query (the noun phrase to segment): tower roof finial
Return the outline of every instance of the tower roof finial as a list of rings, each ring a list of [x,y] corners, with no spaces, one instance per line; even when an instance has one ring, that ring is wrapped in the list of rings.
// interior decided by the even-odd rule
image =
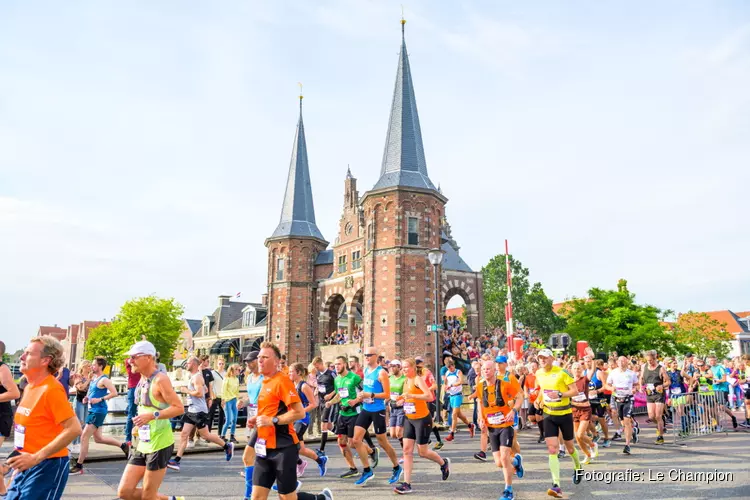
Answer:
[[[299,96],[300,104],[300,111],[301,113],[302,106],[303,94],[302,90],[303,88],[303,84],[300,82],[298,82],[299,88],[300,89]]]
[[[402,15],[401,19],[402,33],[402,39],[406,38],[405,37],[405,27],[406,21],[404,17],[404,12],[403,3],[401,6]]]

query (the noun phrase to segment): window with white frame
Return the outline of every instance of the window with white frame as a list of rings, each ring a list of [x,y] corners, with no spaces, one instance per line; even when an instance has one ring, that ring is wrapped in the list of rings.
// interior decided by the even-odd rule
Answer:
[[[276,281],[282,281],[284,278],[284,258],[283,257],[277,259],[276,277]]]
[[[340,255],[338,258],[338,272],[340,273],[344,273],[347,271],[346,256],[347,255]]]
[[[359,250],[352,252],[352,270],[355,270],[361,268],[361,252],[362,251]]]
[[[408,217],[408,238],[407,245],[419,245],[419,222],[418,218],[414,217]]]

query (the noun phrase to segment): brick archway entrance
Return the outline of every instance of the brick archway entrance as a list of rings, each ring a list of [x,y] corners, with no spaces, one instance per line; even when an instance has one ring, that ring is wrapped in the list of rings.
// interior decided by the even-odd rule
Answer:
[[[445,310],[449,301],[456,295],[460,296],[464,300],[466,319],[467,323],[464,327],[475,337],[482,335],[484,326],[483,321],[482,308],[479,303],[481,296],[480,290],[477,289],[475,279],[467,279],[467,277],[459,276],[454,279],[447,278],[443,280],[441,291],[443,303],[442,301],[443,310]]]

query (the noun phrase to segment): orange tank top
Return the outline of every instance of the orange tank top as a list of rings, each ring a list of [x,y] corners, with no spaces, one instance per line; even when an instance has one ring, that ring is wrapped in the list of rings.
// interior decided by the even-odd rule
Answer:
[[[423,391],[415,384],[414,379],[407,378],[404,384],[404,392],[405,398],[404,409],[406,417],[410,419],[420,419],[429,415],[429,411],[425,400],[411,398],[410,395],[414,395],[423,394]]]

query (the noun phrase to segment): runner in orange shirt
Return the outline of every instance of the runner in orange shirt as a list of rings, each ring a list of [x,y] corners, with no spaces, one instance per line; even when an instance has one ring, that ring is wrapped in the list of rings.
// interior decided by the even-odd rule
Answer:
[[[68,479],[68,454],[67,447],[81,432],[81,426],[69,402],[65,390],[54,375],[64,363],[62,344],[50,336],[32,338],[21,357],[21,370],[28,382],[14,418],[15,429],[14,442],[15,451],[10,454],[6,464],[17,471],[5,498],[11,500],[38,498],[57,500],[61,498]]]
[[[507,382],[496,376],[495,365],[492,361],[485,361],[482,366],[483,379],[477,383],[476,391],[482,417],[479,424],[487,430],[490,443],[496,465],[502,468],[505,482],[505,488],[501,499],[513,499],[511,465],[515,468],[517,476],[522,479],[524,472],[521,456],[517,454],[511,461],[511,453],[513,446],[515,432],[513,428],[514,419],[523,401],[519,385]]]

